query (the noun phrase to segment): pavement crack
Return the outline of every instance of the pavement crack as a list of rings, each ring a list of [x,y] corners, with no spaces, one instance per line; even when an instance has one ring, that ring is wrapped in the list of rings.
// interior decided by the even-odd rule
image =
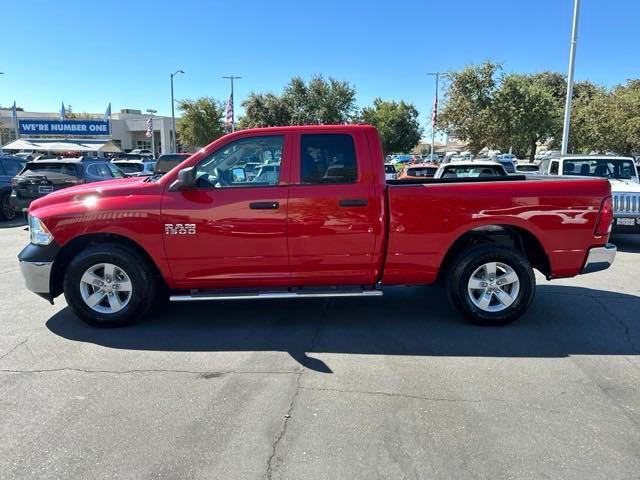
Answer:
[[[640,349],[634,342],[632,338],[630,328],[628,324],[623,320],[604,303],[598,297],[588,295],[623,329],[627,342],[630,346],[632,351],[637,354],[640,354]]]
[[[0,361],[4,359],[4,358],[8,356],[20,347],[24,345],[30,340],[31,336],[32,335],[28,335],[27,337],[10,349],[7,352],[0,356]]]
[[[267,461],[266,480],[272,480],[274,471],[274,461],[279,460],[281,465],[282,461],[276,457],[279,444],[286,434],[288,425],[295,407],[298,396],[301,389],[301,378],[305,371],[305,367],[298,372],[296,380],[295,390],[291,398],[287,412],[284,417],[284,421],[280,431],[273,441],[271,448],[271,453]],[[331,300],[327,299],[324,303],[316,328],[310,341],[309,347],[305,350],[308,352],[313,352],[321,329],[327,315]]]
[[[301,386],[300,390],[307,390],[355,394],[372,395],[391,397],[395,397],[435,402],[469,403],[480,403],[486,400],[442,397],[432,397],[400,393],[392,392],[378,391],[352,390],[332,388],[309,387]]]

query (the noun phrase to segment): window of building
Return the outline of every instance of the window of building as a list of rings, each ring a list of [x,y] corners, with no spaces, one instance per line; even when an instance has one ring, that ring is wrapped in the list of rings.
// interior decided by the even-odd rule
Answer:
[[[224,146],[202,161],[196,167],[197,186],[203,188],[270,186],[279,184],[280,163],[284,142],[284,136],[260,136],[241,139]]]
[[[355,182],[357,178],[357,167],[354,142],[350,134],[306,134],[301,136],[300,169],[301,184],[351,183]]]

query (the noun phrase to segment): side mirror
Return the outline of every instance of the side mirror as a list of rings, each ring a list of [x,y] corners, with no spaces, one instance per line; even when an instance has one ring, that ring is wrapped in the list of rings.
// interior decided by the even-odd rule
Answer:
[[[243,183],[247,181],[246,176],[246,174],[244,168],[240,167],[236,167],[232,169],[232,175],[233,183]]]
[[[188,168],[181,169],[178,173],[178,178],[170,187],[169,191],[178,191],[196,187],[196,172],[195,167],[186,167]]]

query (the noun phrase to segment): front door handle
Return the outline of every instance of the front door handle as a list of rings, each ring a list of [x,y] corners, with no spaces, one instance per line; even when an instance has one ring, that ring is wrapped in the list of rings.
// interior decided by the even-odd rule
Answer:
[[[340,207],[364,207],[368,206],[368,200],[366,199],[344,199],[339,202]]]
[[[262,210],[273,209],[278,209],[279,207],[279,202],[275,201],[268,201],[264,202],[253,202],[249,204],[250,209]]]

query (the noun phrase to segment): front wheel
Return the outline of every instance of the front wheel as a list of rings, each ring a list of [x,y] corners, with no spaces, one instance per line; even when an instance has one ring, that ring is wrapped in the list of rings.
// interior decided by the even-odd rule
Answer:
[[[68,266],[64,279],[64,294],[68,304],[78,316],[91,325],[103,327],[121,326],[132,322],[143,316],[153,304],[156,294],[156,281],[150,268],[136,253],[124,246],[113,244],[98,244],[90,247],[78,254]]]
[[[450,269],[447,284],[448,296],[451,304],[471,322],[478,325],[491,326],[503,325],[512,322],[525,313],[534,298],[535,290],[535,277],[528,259],[514,249],[488,244],[483,244],[463,251],[453,262]]]

